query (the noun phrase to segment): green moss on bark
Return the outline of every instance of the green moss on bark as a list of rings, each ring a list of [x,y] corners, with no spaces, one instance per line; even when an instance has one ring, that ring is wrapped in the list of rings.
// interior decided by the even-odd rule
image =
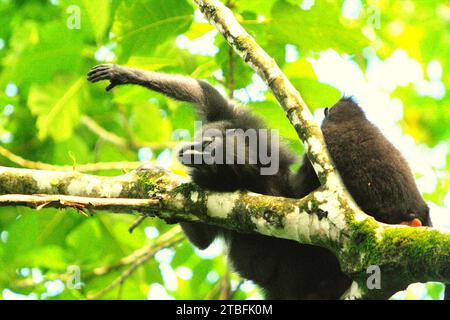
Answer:
[[[29,177],[23,177],[22,179],[18,179],[17,176],[6,173],[2,173],[0,176],[0,194],[34,194],[39,193],[39,189],[37,183],[33,178]]]
[[[254,232],[257,228],[256,224],[252,221],[252,217],[256,218],[261,215],[260,208],[249,203],[245,204],[239,200],[234,207],[231,215],[231,219],[230,228],[242,228],[241,230],[245,232]],[[246,214],[243,214],[244,211]],[[247,210],[250,212],[246,212]]]
[[[158,194],[164,193],[166,190],[166,182],[163,180],[166,174],[166,173],[163,169],[158,170],[154,168],[147,169],[144,167],[136,169],[136,172],[138,176],[138,185],[134,188],[135,190],[133,196],[136,196],[140,198],[154,198],[158,196]]]
[[[450,240],[437,231],[413,228],[386,229],[382,234],[383,240],[380,244],[378,250],[382,255],[383,260],[390,261],[403,261],[408,265],[404,268],[407,276],[411,276],[415,275],[415,278],[423,274],[448,283],[450,280]]]
[[[203,190],[197,185],[193,183],[184,183],[174,189],[171,193],[173,198],[177,196],[175,195],[181,194],[185,200],[185,206],[188,211],[196,213],[196,216],[201,217],[207,218],[206,201],[206,194],[204,190]]]

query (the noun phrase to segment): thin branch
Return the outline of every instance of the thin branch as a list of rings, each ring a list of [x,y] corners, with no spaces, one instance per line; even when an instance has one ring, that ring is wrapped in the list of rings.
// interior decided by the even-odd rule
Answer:
[[[240,289],[243,284],[244,284],[245,280],[243,279],[241,279],[234,290],[231,292],[230,296],[230,300],[234,299],[235,295],[236,296]]]
[[[205,297],[204,300],[211,300],[215,299],[222,300],[230,300],[231,298],[231,294],[230,273],[228,267],[227,268],[224,274],[220,279],[208,293]]]
[[[146,147],[154,149],[158,149],[171,148],[177,145],[177,143],[171,141],[162,143],[160,142],[153,142],[143,141],[133,137],[132,142],[111,132],[106,130],[90,117],[86,115],[81,115],[80,122],[84,125],[91,131],[104,140],[109,142],[122,148],[129,149],[137,149],[141,148]]]
[[[234,77],[234,63],[233,56],[234,52],[232,47],[230,46],[228,49],[228,72],[229,70],[228,77],[228,84],[229,98],[233,99],[235,86]],[[231,9],[233,9],[235,6],[232,0],[227,0],[225,4],[227,4],[225,5]]]
[[[37,209],[47,208],[51,207],[56,208],[74,208],[80,211],[85,212],[89,210],[105,210],[113,212],[143,212],[143,209],[147,210],[155,210],[159,209],[159,201],[156,199],[142,199],[108,198],[96,198],[61,195],[33,195],[10,194],[6,195],[0,195],[0,206],[24,206]]]
[[[97,299],[101,297],[112,290],[116,287],[123,284],[127,278],[129,278],[136,270],[150,259],[159,251],[165,248],[172,247],[184,240],[184,236],[183,235],[178,227],[172,229],[160,237],[155,244],[151,247],[142,255],[138,256],[133,262],[130,267],[126,270],[112,282],[107,286],[94,294],[88,295],[88,299]]]
[[[98,267],[89,272],[83,273],[83,281],[85,282],[93,278],[104,276],[121,268],[135,264],[138,260],[152,252],[159,251],[162,244],[166,244],[169,241],[179,239],[181,242],[184,238],[184,234],[179,226],[176,226],[171,229],[162,235],[154,242],[141,248],[136,250],[129,255],[120,259],[117,263]],[[54,275],[46,275],[44,280],[37,283],[30,278],[18,280],[12,283],[13,288],[20,288],[33,287],[41,284],[45,281],[56,280],[66,281],[74,275],[70,272],[65,272],[65,273]],[[175,242],[174,245],[178,243],[179,242]],[[166,246],[169,247],[170,243]]]
[[[123,138],[118,136],[115,134],[108,131],[102,127],[90,117],[86,115],[82,115],[80,119],[80,123],[84,125],[91,131],[97,135],[104,140],[116,145],[120,147],[127,148],[129,147],[129,144],[127,140]]]
[[[184,239],[184,235],[182,231],[180,226],[176,226],[171,229],[165,233],[160,236],[156,241],[146,246],[135,251],[129,255],[120,259],[116,264],[99,267],[96,268],[86,276],[85,274],[84,278],[86,279],[86,277],[90,278],[94,276],[96,277],[105,275],[124,266],[127,266],[135,263],[139,259],[151,252],[155,251],[155,248],[157,248],[167,241],[171,239],[179,238],[180,237]]]
[[[12,162],[16,164],[25,168],[34,169],[57,171],[71,171],[88,172],[92,172],[108,170],[132,170],[144,164],[143,162],[134,161],[134,162],[123,161],[115,162],[101,162],[84,164],[64,165],[55,165],[42,162],[38,161],[33,161],[25,159],[13,153],[4,147],[0,146],[0,154]]]
[[[224,278],[221,278],[213,287],[206,295],[203,300],[211,300],[215,299],[215,298],[220,292],[222,285],[222,279]]]
[[[140,217],[130,226],[128,230],[130,234],[133,233],[134,229],[140,225],[147,217],[148,216],[142,216]]]
[[[235,86],[234,81],[234,68],[233,53],[233,49],[230,47],[228,51],[228,64],[229,72],[228,79],[228,83],[229,97],[232,98],[233,98],[234,94],[234,90]]]
[[[122,300],[123,287],[124,283],[125,282],[121,282],[119,286],[117,295],[116,300]]]
[[[225,273],[222,278],[220,285],[220,289],[219,300],[229,300],[231,295],[231,289],[230,276],[230,272],[228,268],[227,268]]]

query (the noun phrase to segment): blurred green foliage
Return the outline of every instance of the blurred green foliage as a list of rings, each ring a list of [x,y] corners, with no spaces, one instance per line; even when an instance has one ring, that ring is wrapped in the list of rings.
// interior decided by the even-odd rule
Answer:
[[[187,0],[0,0],[0,138],[3,147],[26,159],[54,164],[78,164],[102,161],[137,161],[139,155],[137,146],[151,145],[153,158],[163,160],[177,173],[185,173],[167,149],[166,142],[187,138],[193,134],[195,115],[189,104],[171,101],[161,95],[141,88],[121,87],[108,94],[104,92],[104,83],[89,85],[84,76],[93,65],[110,60],[131,66],[204,78],[228,94],[248,88],[254,80],[254,72],[236,56],[210,25],[194,17],[195,5]],[[443,70],[442,81],[447,91],[450,85],[449,61],[450,51],[450,6],[447,1],[353,1],[361,5],[360,14],[351,19],[342,16],[343,1],[320,0],[309,8],[306,0],[229,0],[229,4],[242,24],[280,65],[313,109],[331,105],[342,95],[338,90],[319,81],[308,59],[328,49],[348,55],[364,70],[368,64],[362,50],[370,45],[381,59],[387,58],[398,48],[402,48],[425,69],[431,60],[438,60]],[[135,221],[133,216],[102,213],[88,218],[72,210],[35,210],[7,207],[0,210],[0,297],[11,298],[17,294],[40,299],[83,299],[105,288],[128,267],[115,269],[102,276],[86,277],[98,267],[115,265],[122,258],[155,241],[155,234],[162,234],[174,227],[161,221],[148,219],[130,235],[126,229]],[[173,297],[177,299],[219,298],[227,279],[226,261],[221,253],[202,258],[186,240],[171,249],[164,249],[160,256],[147,262],[121,284],[101,297],[108,298],[136,299]],[[421,96],[412,85],[396,89],[393,95],[404,102],[402,128],[419,142],[431,147],[450,140],[449,96],[434,98]],[[269,126],[277,128],[300,156],[303,149],[277,102],[269,92],[263,91],[263,99],[250,101],[248,106],[266,119]],[[82,120],[87,115],[106,130],[131,142],[129,147],[110,143],[88,128]],[[230,275],[233,298],[259,297],[257,289],[244,283],[234,274]],[[194,40],[209,34],[216,48],[215,52],[207,54],[183,47],[180,43]],[[450,184],[448,174],[440,177],[439,185],[429,199],[441,204]],[[70,289],[67,280],[69,266],[78,266],[81,271],[82,288]],[[286,44],[296,47],[298,57],[292,61],[286,58]],[[438,299],[442,286],[429,284],[429,296]],[[1,165],[18,166],[8,159],[2,158]],[[122,172],[107,171],[98,173],[112,175]],[[78,11],[80,26],[76,26]]]

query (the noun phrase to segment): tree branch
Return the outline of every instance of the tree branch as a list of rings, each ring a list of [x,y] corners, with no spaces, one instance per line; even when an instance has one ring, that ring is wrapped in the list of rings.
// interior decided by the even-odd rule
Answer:
[[[131,145],[130,144],[126,139],[106,130],[90,117],[86,115],[82,115],[80,119],[80,123],[87,127],[88,129],[97,135],[104,140],[123,148],[127,148]]]
[[[101,210],[123,212],[135,212],[145,215],[156,216],[170,223],[185,221],[200,221],[245,233],[257,233],[296,241],[300,243],[318,245],[329,249],[339,258],[343,271],[356,281],[351,297],[367,297],[386,298],[410,284],[419,281],[433,281],[450,282],[450,232],[429,228],[414,228],[379,223],[361,211],[356,214],[342,203],[336,203],[332,192],[321,188],[302,199],[292,199],[262,195],[248,192],[218,193],[203,190],[185,178],[156,167],[148,166],[117,177],[103,177],[72,172],[58,172],[0,167],[0,205],[22,205],[38,207],[73,207],[80,210]],[[367,267],[377,264],[383,272],[382,283],[383,290],[366,290]]]
[[[153,199],[130,199],[118,198],[114,199],[108,198],[100,198],[84,197],[60,195],[23,195],[12,194],[0,196],[0,206],[25,206],[37,209],[48,208],[66,208],[71,207],[83,212],[90,210],[99,210],[123,213],[124,212],[131,212],[140,211],[144,208],[148,209],[151,208],[158,209],[159,200]]]
[[[103,162],[89,163],[85,164],[63,165],[55,165],[42,162],[38,161],[33,161],[25,159],[13,153],[4,147],[0,146],[0,155],[1,155],[12,162],[20,166],[31,169],[49,170],[56,171],[69,171],[90,172],[108,170],[131,170],[136,168],[143,164],[143,162],[134,161]]]
[[[172,247],[184,240],[184,236],[181,231],[181,228],[175,227],[162,236],[153,244],[138,253],[136,253],[129,257],[124,258],[120,261],[122,265],[130,265],[130,267],[124,271],[113,281],[110,284],[94,294],[88,295],[88,299],[94,300],[101,297],[118,286],[122,285],[126,279],[130,277],[136,270],[150,259],[159,251],[165,248]],[[103,270],[97,268],[93,273],[100,274],[104,274],[111,271],[107,267]]]
[[[128,140],[113,133],[105,129],[101,126],[94,120],[90,117],[86,115],[82,115],[79,121],[91,131],[97,135],[102,139],[118,146],[122,148],[129,149],[137,149],[147,147],[154,149],[160,149],[169,148],[175,146],[177,142],[168,142],[164,143],[143,141],[133,137],[133,141]]]
[[[144,263],[153,257],[159,251],[165,248],[172,247],[184,240],[185,238],[180,226],[175,226],[148,245],[135,251],[129,255],[122,258],[114,264],[97,267],[90,271],[83,273],[83,282],[84,282],[95,277],[101,277],[123,268],[128,267],[121,275],[112,282],[97,293],[88,295],[88,299],[96,299],[123,283],[129,277]],[[45,275],[45,279],[36,283],[32,278],[21,279],[12,283],[12,288],[18,288],[33,287],[41,284],[46,281],[55,280],[67,281],[73,276],[71,272],[64,272],[66,273]]]

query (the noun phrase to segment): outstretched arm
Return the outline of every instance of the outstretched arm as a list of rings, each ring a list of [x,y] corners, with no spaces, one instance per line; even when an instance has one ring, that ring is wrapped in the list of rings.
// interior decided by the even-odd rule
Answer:
[[[209,122],[221,120],[226,120],[234,118],[234,112],[233,105],[225,98],[212,86],[204,81],[180,75],[166,74],[126,67],[114,64],[102,64],[96,66],[89,71],[88,76],[88,80],[93,83],[103,80],[108,80],[111,82],[106,88],[107,92],[118,85],[131,84],[139,85],[155,91],[160,92],[174,99],[194,103],[198,106],[200,114]]]

